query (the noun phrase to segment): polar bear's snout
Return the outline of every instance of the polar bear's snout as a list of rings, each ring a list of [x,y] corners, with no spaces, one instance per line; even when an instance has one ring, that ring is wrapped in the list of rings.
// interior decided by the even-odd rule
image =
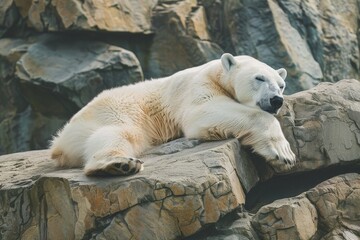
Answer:
[[[269,98],[267,97],[262,98],[257,104],[262,110],[272,114],[277,114],[282,106],[284,100],[282,96],[276,95],[274,96]]]
[[[274,96],[274,97],[270,99],[270,104],[273,111],[275,114],[278,111],[283,104],[283,98],[279,96]]]

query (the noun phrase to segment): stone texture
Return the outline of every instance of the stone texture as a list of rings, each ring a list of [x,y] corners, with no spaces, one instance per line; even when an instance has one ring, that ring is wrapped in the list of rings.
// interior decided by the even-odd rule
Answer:
[[[360,82],[356,80],[342,80],[335,84],[327,83],[323,83],[312,89],[294,94],[286,97],[286,102],[281,111],[279,117],[285,135],[300,161],[296,165],[293,171],[302,170],[302,171],[316,169],[337,164],[346,164],[352,162],[358,162],[360,158]]]
[[[210,1],[202,1],[207,13],[210,33],[214,42],[218,43],[225,51],[235,53],[240,55],[244,54],[253,56],[267,63],[274,68],[285,67],[288,71],[288,86],[285,93],[292,93],[312,87],[319,82],[326,81],[334,82],[346,78],[359,78],[359,38],[358,33],[359,1],[353,0],[344,2],[321,0],[292,1],[280,0],[228,0],[220,1],[212,0]]]
[[[30,116],[31,111],[29,108],[29,104],[25,99],[20,90],[19,82],[14,75],[16,63],[26,51],[28,44],[26,41],[20,39],[16,40],[10,39],[0,39],[0,119],[0,154],[18,151],[27,151],[30,147],[28,143],[30,138],[29,134]]]
[[[335,235],[337,234],[345,236],[351,234],[360,237],[360,214],[359,210],[360,198],[360,174],[349,174],[336,177],[328,180],[320,184],[306,193],[307,197],[317,209],[319,217],[319,223],[324,231],[329,232],[324,238],[327,239],[331,239],[330,235]]]
[[[55,35],[49,35],[41,38],[34,44],[29,47],[27,51],[20,59],[17,63],[16,74],[20,81],[24,93],[26,97],[36,111],[48,115],[64,116],[69,117],[82,107],[104,89],[134,83],[143,80],[142,70],[134,54],[126,50],[99,42],[91,41],[84,39],[75,40],[70,37],[63,37]],[[43,99],[47,99],[45,104]]]
[[[149,59],[146,72],[145,77],[151,77],[156,78],[170,75],[180,70],[191,67],[203,64],[211,60],[219,58],[223,54],[223,50],[215,43],[209,41],[210,36],[206,27],[206,20],[204,10],[201,6],[199,7],[196,0],[185,0],[183,1],[172,1],[160,4],[154,9],[154,15],[152,20],[155,33],[152,45],[149,50]]]
[[[132,0],[122,1],[117,0],[113,1],[108,0],[99,2],[94,0],[85,1],[67,0],[62,1],[54,0],[47,1],[47,0],[32,1],[22,0],[6,0],[0,9],[0,17],[0,26],[5,29],[10,28],[22,21],[26,21],[28,27],[33,28],[38,32],[79,30],[98,31],[121,32],[142,33],[146,34],[151,33],[151,22],[152,10],[157,2],[156,0],[140,1],[136,1]]]
[[[204,237],[204,239],[209,240],[224,240],[222,239],[231,240],[258,240],[260,239],[255,230],[251,224],[251,219],[253,218],[253,214],[245,213],[236,213],[232,212],[234,213],[229,214],[216,223],[215,228],[215,233],[211,234],[208,236]],[[202,239],[201,237],[197,239]]]
[[[7,155],[0,158],[1,183],[0,188],[0,239],[37,239],[41,238],[58,239],[106,239],[111,236],[120,239],[172,239],[191,235],[197,232],[207,225],[216,222],[221,217],[235,209],[244,202],[245,196],[236,173],[236,164],[232,154],[240,149],[237,140],[205,143],[198,146],[193,142],[182,139],[174,142],[175,147],[170,143],[144,156],[145,170],[138,174],[128,177],[100,178],[87,178],[80,169],[59,170],[55,168],[54,163],[48,158],[49,151],[36,151]],[[168,154],[162,155],[165,150]]]
[[[258,234],[264,239],[298,239],[304,240],[309,239],[314,236],[318,226],[316,208],[312,205],[308,199],[303,197],[277,200],[273,203],[262,207],[256,214],[252,220],[252,224],[256,229]]]
[[[311,49],[314,59],[319,63],[326,81],[335,82],[344,78],[359,78],[359,43],[358,33],[359,27],[358,23],[359,15],[359,1],[355,0],[351,0],[344,2],[320,0],[298,1],[292,1],[278,0],[278,7],[282,9],[286,14],[294,30],[296,30],[306,42],[309,49]],[[287,30],[282,33],[287,33]]]
[[[254,216],[251,220],[252,224],[257,231],[261,239],[355,239],[359,239],[360,235],[360,211],[358,207],[360,199],[360,174],[354,173],[349,173],[332,178],[320,184],[306,192],[296,197],[278,200],[261,208]]]
[[[51,137],[58,129],[62,127],[71,116],[104,89],[137,82],[143,80],[143,75],[141,67],[136,57],[133,53],[121,48],[101,42],[89,40],[85,38],[73,38],[69,36],[63,36],[51,34],[24,40],[0,39],[0,101],[4,104],[0,104],[0,154],[10,152],[25,151],[29,149],[39,149],[46,148]]]

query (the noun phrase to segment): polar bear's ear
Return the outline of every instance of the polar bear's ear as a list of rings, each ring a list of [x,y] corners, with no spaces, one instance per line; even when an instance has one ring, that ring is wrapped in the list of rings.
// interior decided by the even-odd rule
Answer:
[[[223,68],[227,71],[229,71],[230,70],[232,66],[236,65],[236,61],[233,56],[234,55],[232,55],[228,53],[224,53],[221,57],[221,60]]]
[[[281,78],[285,80],[286,76],[287,76],[287,72],[286,69],[282,68],[281,68],[277,70],[278,74],[282,77]]]

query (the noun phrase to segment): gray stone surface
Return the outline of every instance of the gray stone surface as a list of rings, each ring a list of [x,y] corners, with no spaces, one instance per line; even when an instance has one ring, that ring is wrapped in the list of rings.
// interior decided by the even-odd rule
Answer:
[[[44,114],[69,117],[91,100],[95,96],[103,90],[109,88],[134,83],[143,80],[142,70],[136,57],[134,54],[124,49],[99,42],[82,39],[75,40],[69,36],[66,37],[55,35],[42,36],[35,44],[30,46],[25,54],[17,61],[16,75],[20,80],[22,86],[23,92],[32,106],[36,111]]]
[[[238,54],[244,54],[253,56],[267,63],[275,68],[285,67],[288,71],[288,87],[285,93],[292,93],[307,89],[323,81],[335,82],[345,78],[359,78],[359,39],[358,32],[359,0],[343,1],[327,1],[317,0],[301,1],[271,0],[267,1],[257,0],[226,0],[220,1],[212,0],[210,1],[202,1],[207,13],[210,33],[214,42],[218,43],[226,52],[232,52]]]
[[[205,143],[200,145],[182,140],[182,147],[175,143],[176,147],[165,145],[165,149],[158,148],[156,155],[152,154],[143,156],[145,170],[135,175],[128,177],[102,178],[90,178],[85,176],[81,169],[56,169],[55,163],[50,160],[48,151],[36,151],[13,154],[0,157],[0,239],[39,239],[43,238],[54,239],[123,239],[172,239],[191,235],[202,229],[205,225],[217,222],[219,218],[235,209],[246,200],[236,170],[236,159],[231,156],[240,150],[237,140],[231,140]],[[170,154],[163,156],[159,153],[170,150]]]
[[[360,82],[356,80],[343,80],[334,84],[328,83],[323,83],[312,89],[294,94],[286,97],[286,103],[282,108],[279,117],[285,135],[300,161],[297,164],[294,169],[310,170],[337,164],[346,164],[352,162],[359,162],[360,158]]]
[[[19,151],[27,151],[30,147],[28,143],[30,138],[29,133],[31,119],[30,115],[31,111],[29,108],[29,104],[21,93],[19,83],[15,76],[15,69],[16,63],[25,52],[26,52],[28,44],[26,41],[19,39],[16,40],[12,39],[0,39],[0,116],[0,154]]]

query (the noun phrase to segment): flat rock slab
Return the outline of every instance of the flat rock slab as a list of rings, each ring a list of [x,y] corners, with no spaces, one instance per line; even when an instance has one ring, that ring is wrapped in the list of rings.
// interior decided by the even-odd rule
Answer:
[[[236,170],[236,154],[241,150],[237,140],[202,143],[181,139],[155,149],[143,157],[145,164],[145,170],[133,176],[104,178],[86,177],[81,169],[57,169],[47,150],[18,153],[0,157],[0,239],[108,239],[109,237],[119,239],[172,239],[191,235],[200,230],[204,225],[215,222],[222,216],[244,203],[244,194]]]

